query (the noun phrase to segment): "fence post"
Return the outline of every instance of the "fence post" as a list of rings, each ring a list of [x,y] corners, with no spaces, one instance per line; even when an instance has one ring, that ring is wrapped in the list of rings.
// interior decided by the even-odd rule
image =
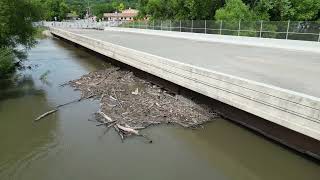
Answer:
[[[162,30],[162,19],[161,21],[161,32]]]
[[[207,34],[207,21],[205,19],[205,34]]]
[[[260,32],[259,36],[261,39],[262,35],[262,31],[263,25],[263,20],[261,20],[260,25]]]
[[[169,30],[170,32],[172,27],[171,23],[171,19],[169,22]]]
[[[319,31],[318,42],[320,42],[320,33]]]
[[[181,23],[181,19],[180,22],[180,32],[182,32]]]
[[[288,20],[287,30],[286,35],[286,41],[288,38],[289,31],[290,25],[290,20]]]
[[[155,24],[153,19],[153,30],[155,30]]]
[[[241,20],[239,20],[238,31],[238,36],[240,36],[241,23]]]
[[[192,21],[191,28],[191,32],[193,32],[193,19]]]
[[[219,33],[221,36],[222,32],[222,19],[220,22],[220,29]]]

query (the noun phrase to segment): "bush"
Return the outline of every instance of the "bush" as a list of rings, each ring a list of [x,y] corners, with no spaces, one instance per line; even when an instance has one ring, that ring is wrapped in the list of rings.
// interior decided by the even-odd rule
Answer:
[[[1,48],[0,51],[0,78],[2,78],[9,74],[13,72],[15,68],[15,65],[16,63],[14,54],[12,50],[7,48]]]
[[[254,12],[250,10],[248,6],[244,4],[242,0],[227,0],[225,5],[224,7],[217,10],[215,15],[215,19],[218,20],[220,20],[232,22],[241,20],[244,21],[253,21],[257,20],[257,18]]]

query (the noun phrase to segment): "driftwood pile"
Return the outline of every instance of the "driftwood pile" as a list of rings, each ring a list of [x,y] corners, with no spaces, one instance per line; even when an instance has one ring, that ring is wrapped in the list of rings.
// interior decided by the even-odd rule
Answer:
[[[153,142],[149,138],[139,133],[139,130],[149,127],[151,125],[169,123],[179,124],[180,125],[187,128],[196,127],[217,117],[217,113],[211,112],[207,106],[198,104],[180,95],[171,95],[165,90],[156,85],[134,76],[132,72],[113,67],[103,70],[92,72],[83,76],[79,79],[71,81],[68,84],[77,90],[80,90],[82,98],[91,97],[95,97],[100,99],[100,109],[96,114],[96,120],[100,123],[96,126],[105,126],[109,128],[113,127],[119,134],[122,140],[131,135],[136,135],[145,137],[149,142]]]

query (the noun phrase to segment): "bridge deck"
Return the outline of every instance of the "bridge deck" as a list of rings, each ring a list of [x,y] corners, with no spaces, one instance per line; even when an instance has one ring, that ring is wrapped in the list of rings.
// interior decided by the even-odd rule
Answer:
[[[247,124],[245,118],[241,123],[262,133],[273,139],[314,157],[320,159],[320,87],[318,78],[320,74],[320,54],[315,43],[315,50],[304,51],[280,49],[279,44],[284,45],[288,42],[283,40],[276,41],[279,48],[268,48],[202,41],[174,38],[166,36],[145,35],[136,33],[120,32],[116,30],[107,31],[85,30],[51,28],[51,32],[57,36],[136,68],[186,88],[248,113],[261,117]],[[306,49],[304,45],[309,43],[291,41],[300,49]],[[288,129],[282,130],[274,128],[276,124]],[[275,41],[267,40],[259,40],[274,45]],[[255,125],[262,123],[260,128]],[[296,139],[301,136],[301,141]],[[269,121],[269,125],[264,124]]]
[[[68,31],[83,35],[129,48],[174,60],[220,72],[279,87],[301,93],[317,97],[320,97],[320,54],[315,52],[299,51],[271,48],[240,45],[221,43],[206,42],[183,39],[133,33],[106,31],[68,29]]]

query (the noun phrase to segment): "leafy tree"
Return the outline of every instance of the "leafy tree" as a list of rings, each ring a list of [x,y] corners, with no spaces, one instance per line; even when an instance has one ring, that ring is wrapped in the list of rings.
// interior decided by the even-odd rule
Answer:
[[[150,0],[138,0],[138,4],[137,6],[139,10],[139,12],[138,16],[140,17],[144,17],[148,14],[147,9],[147,5],[149,1]]]
[[[173,17],[173,10],[171,5],[170,4],[170,0],[149,0],[146,6],[146,13],[152,17],[152,18],[157,19],[168,19]]]
[[[269,13],[273,19],[271,20],[278,20],[276,21],[283,20],[287,20],[294,15],[294,9],[293,9],[291,0],[274,0],[270,2],[273,4],[273,8],[269,11]]]
[[[4,77],[6,75],[11,72],[15,69],[15,58],[13,53],[11,49],[7,48],[0,48],[0,78]]]
[[[220,3],[222,2],[219,0],[139,0],[140,17],[144,17],[144,16],[148,15],[155,19],[173,19],[188,20],[193,19],[195,20],[212,19],[214,15],[216,9],[221,7]]]
[[[257,2],[253,8],[253,10],[257,15],[257,17],[261,20],[269,20],[271,16],[269,13],[273,8],[273,3],[269,0],[259,0],[261,1]]]
[[[212,5],[212,1],[210,0],[185,0],[185,4],[183,5],[187,8],[188,14],[188,19],[208,19],[210,14],[212,13],[210,12]]]
[[[296,20],[302,20],[300,21],[307,20],[316,20],[320,18],[320,1],[318,0],[293,0],[294,14],[294,15],[290,17],[291,19]]]
[[[117,8],[117,10],[121,12],[122,11],[126,8],[125,7],[124,3],[120,3]]]
[[[85,15],[87,11],[87,2],[82,0],[67,0],[66,2],[70,10],[71,11],[75,11],[77,15],[79,15],[80,18],[83,18]]]
[[[98,4],[94,6],[93,6],[92,10],[93,14],[97,16],[99,19],[103,18],[103,14],[106,13],[114,12],[116,9],[110,4],[105,3],[101,3],[99,4]]]
[[[61,21],[65,19],[68,12],[69,14],[70,10],[68,6],[65,1],[66,0],[46,0],[45,3],[46,12],[45,19],[48,20],[56,20],[54,19],[56,16],[57,20]]]
[[[270,20],[277,21],[282,21],[291,20],[296,21],[315,20],[319,19],[320,5],[320,1],[318,0],[260,0],[253,9],[256,12],[264,17],[268,16]]]
[[[24,50],[18,50],[18,46],[24,47],[24,49],[28,49],[33,46],[36,42],[34,38],[35,32],[36,32],[32,24],[32,22],[39,20],[41,16],[38,10],[39,3],[32,3],[35,1],[15,0],[0,0],[0,63],[0,77],[12,70],[15,65],[21,60],[25,57]]]
[[[257,19],[257,17],[255,13],[249,9],[250,8],[246,5],[240,0],[227,0],[226,5],[222,8],[217,10],[215,15],[215,19],[217,20],[232,21],[246,20],[247,21],[253,21]]]

